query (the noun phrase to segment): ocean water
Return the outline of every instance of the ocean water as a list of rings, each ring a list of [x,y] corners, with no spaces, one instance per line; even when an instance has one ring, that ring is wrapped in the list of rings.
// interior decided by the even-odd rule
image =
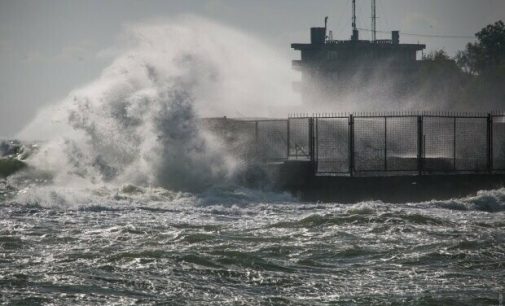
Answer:
[[[316,111],[312,105],[302,105],[291,85],[295,78],[288,59],[249,34],[200,18],[191,17],[162,22],[129,25],[120,37],[121,43],[109,50],[115,57],[111,64],[92,82],[69,93],[65,99],[43,111],[17,136],[24,140],[45,140],[18,156],[29,165],[25,170],[0,183],[0,303],[10,305],[403,305],[501,305],[505,291],[505,189],[482,192],[475,197],[439,202],[393,204],[376,202],[350,204],[330,203],[304,203],[286,194],[247,189],[237,186],[244,176],[244,147],[239,141],[231,146],[201,126],[200,117],[285,117],[287,113]],[[352,109],[366,102],[356,98],[359,102],[340,106]]]
[[[368,202],[353,204],[323,203],[302,203],[285,194],[262,192],[239,188],[218,189],[199,194],[180,193],[158,188],[143,188],[130,186],[114,189],[81,190],[32,185],[20,190],[8,190],[4,183],[2,189],[3,199],[0,205],[0,301],[5,304],[26,305],[339,305],[501,305],[505,287],[505,190],[481,192],[475,197],[436,202],[395,204]]]

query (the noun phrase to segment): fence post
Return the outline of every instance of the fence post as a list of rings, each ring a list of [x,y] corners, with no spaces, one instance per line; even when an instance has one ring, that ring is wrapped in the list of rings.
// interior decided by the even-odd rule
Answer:
[[[354,119],[352,114],[350,114],[349,117],[349,172],[350,176],[354,176]]]
[[[488,172],[492,174],[493,168],[493,118],[491,114],[488,114],[487,121],[487,164]]]
[[[418,174],[422,176],[423,168],[423,116],[418,116],[417,119],[417,160]]]
[[[258,160],[259,158],[260,151],[259,146],[259,123],[256,119],[255,124],[255,155]]]
[[[387,159],[387,116],[384,116],[384,170],[386,171],[388,170]]]
[[[309,137],[309,152],[310,160],[313,164],[315,160],[315,152],[314,147],[315,149],[314,142],[314,118],[310,117],[311,118],[308,118]]]
[[[314,163],[313,161],[314,169],[314,173],[317,173],[318,169],[319,156],[318,147],[319,138],[318,140],[319,134],[318,128],[319,126],[318,122],[318,118],[316,117],[317,118],[312,118],[313,122],[313,135],[312,140],[313,138],[312,144],[312,148]],[[315,120],[315,125],[314,123]]]
[[[453,171],[456,171],[457,167],[456,163],[457,157],[456,144],[457,146],[457,138],[456,140],[457,132],[456,134],[457,123],[456,125],[457,120],[456,116],[454,116],[453,121]]]
[[[287,123],[287,154],[286,159],[289,160],[290,154],[290,118],[288,118]]]

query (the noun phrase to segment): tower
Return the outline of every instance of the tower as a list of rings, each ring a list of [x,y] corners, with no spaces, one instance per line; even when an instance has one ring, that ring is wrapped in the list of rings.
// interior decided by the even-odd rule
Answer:
[[[352,33],[351,40],[354,41],[355,41],[359,40],[359,33],[357,29],[356,22],[356,0],[353,0],[352,3]]]
[[[371,0],[371,15],[372,13],[371,20],[372,24],[371,25],[371,30],[372,36],[371,41],[374,42],[376,41],[376,18],[377,20],[376,11],[376,0]]]

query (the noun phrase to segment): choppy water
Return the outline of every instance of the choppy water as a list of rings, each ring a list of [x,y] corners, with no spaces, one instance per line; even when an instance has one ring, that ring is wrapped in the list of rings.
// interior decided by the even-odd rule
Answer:
[[[122,36],[125,46],[112,47],[117,56],[95,81],[71,92],[65,99],[40,113],[19,135],[24,139],[45,139],[43,143],[30,146],[30,151],[3,149],[5,155],[25,160],[28,165],[27,173],[0,183],[0,303],[23,305],[127,305],[131,304],[196,305],[303,305],[336,304],[498,305],[505,290],[505,190],[481,193],[478,197],[451,201],[395,205],[377,202],[360,203],[355,205],[302,203],[286,195],[214,186],[241,181],[244,153],[240,142],[226,146],[227,142],[206,130],[198,117],[228,116],[275,117],[293,111],[316,111],[313,105],[300,105],[289,84],[294,80],[288,60],[250,35],[203,19],[191,17],[165,22],[130,25]],[[130,186],[113,187],[131,183],[142,186],[163,186],[173,190],[200,192],[213,186],[212,190],[199,194],[189,194]],[[353,98],[339,109],[366,105]],[[385,97],[388,107],[395,100]]]
[[[22,305],[30,304],[83,305],[94,304],[247,305],[316,305],[320,304],[353,305],[403,304],[426,305],[498,305],[505,291],[505,190],[481,193],[478,197],[451,201],[395,205],[377,202],[360,203],[355,205],[299,203],[284,195],[264,194],[245,190],[211,193],[199,196],[173,193],[161,189],[147,190],[130,187],[119,191],[99,190],[77,193],[71,190],[22,190],[15,200],[4,200],[0,205],[0,296],[2,302]]]

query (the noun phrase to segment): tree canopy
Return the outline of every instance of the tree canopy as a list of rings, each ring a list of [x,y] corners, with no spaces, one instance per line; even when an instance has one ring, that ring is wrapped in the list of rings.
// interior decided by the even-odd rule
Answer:
[[[466,72],[477,75],[493,72],[504,69],[505,61],[505,25],[503,21],[499,21],[487,26],[476,34],[477,42],[467,44],[466,50],[458,52],[457,61],[461,68]]]
[[[488,25],[476,34],[476,41],[468,44],[464,50],[459,52],[453,60],[442,50],[432,52],[423,57],[418,81],[419,87],[424,89],[424,99],[428,99],[441,107],[453,110],[480,111],[505,110],[505,22],[498,21],[493,24]]]

